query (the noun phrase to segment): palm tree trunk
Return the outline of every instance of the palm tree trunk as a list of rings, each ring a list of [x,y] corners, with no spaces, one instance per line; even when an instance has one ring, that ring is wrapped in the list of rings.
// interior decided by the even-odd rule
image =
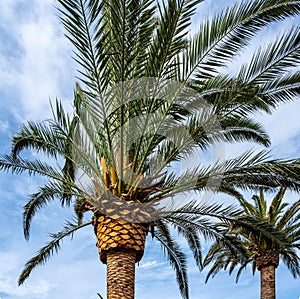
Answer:
[[[260,299],[274,299],[276,298],[275,289],[275,266],[271,264],[271,265],[266,266],[261,268],[260,271],[261,290]]]
[[[107,270],[107,299],[134,299],[135,270],[136,252],[129,250],[127,251],[119,251],[107,252],[106,256]]]

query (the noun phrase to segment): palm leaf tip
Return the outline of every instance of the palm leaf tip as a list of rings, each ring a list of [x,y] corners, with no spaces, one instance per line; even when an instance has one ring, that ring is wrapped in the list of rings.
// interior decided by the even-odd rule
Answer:
[[[21,286],[30,275],[33,269],[39,265],[42,265],[48,261],[54,253],[58,253],[61,246],[61,243],[64,238],[68,236],[72,236],[77,230],[89,225],[92,224],[92,221],[78,225],[77,223],[67,222],[62,231],[55,234],[49,234],[52,240],[46,243],[46,245],[39,250],[39,252],[26,263],[24,268],[18,279],[18,285]]]
[[[160,243],[164,252],[169,260],[170,264],[174,269],[176,273],[176,278],[182,298],[187,299],[189,298],[188,280],[187,271],[187,266],[186,255],[182,251],[171,235],[168,226],[161,221],[159,221],[154,235],[155,237]]]

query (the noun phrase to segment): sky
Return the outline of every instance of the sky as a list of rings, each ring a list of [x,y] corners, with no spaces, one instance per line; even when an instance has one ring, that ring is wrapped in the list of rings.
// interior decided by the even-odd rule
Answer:
[[[50,116],[49,101],[59,97],[70,109],[76,73],[76,65],[72,62],[70,46],[63,34],[63,29],[55,14],[54,1],[48,0],[0,0],[0,153],[9,153],[12,137],[22,122],[29,120],[41,120]],[[30,178],[25,175],[15,176],[0,172],[0,228],[0,299],[19,299],[23,298],[54,299],[66,298],[81,299],[97,299],[97,291],[105,296],[105,267],[99,260],[92,227],[88,227],[75,235],[72,241],[67,239],[63,244],[61,251],[42,267],[38,267],[21,287],[17,287],[17,280],[24,264],[48,239],[48,233],[58,231],[66,219],[72,217],[71,211],[62,209],[55,203],[40,211],[33,220],[30,242],[25,241],[22,230],[22,208],[30,194],[36,191],[43,179],[35,177]],[[137,267],[136,276],[136,298],[143,299],[158,298],[173,299],[180,298],[174,272],[167,262],[158,244],[148,237],[144,257]],[[253,277],[249,269],[242,274],[239,285],[235,283],[235,278],[222,271],[205,285],[205,271],[200,274],[189,254],[190,299],[213,299],[218,298],[229,299],[253,299],[259,296],[259,277],[257,272]],[[296,101],[279,107],[271,116],[262,114],[257,117],[264,125],[272,140],[272,154],[277,158],[289,158],[300,157],[300,123],[299,119],[300,101]],[[299,279],[294,280],[285,267],[280,265],[277,272],[277,299],[300,299],[300,288]],[[193,19],[193,28],[196,28],[203,15],[208,16],[233,1],[208,0],[199,6],[198,16]],[[254,46],[277,35],[279,31],[292,24],[299,24],[299,18],[269,28],[256,40]],[[226,148],[229,156],[249,148],[249,144],[238,144]],[[288,200],[297,200],[299,196],[291,193]],[[207,249],[208,244],[203,244],[203,249]],[[247,58],[248,52],[243,57]]]

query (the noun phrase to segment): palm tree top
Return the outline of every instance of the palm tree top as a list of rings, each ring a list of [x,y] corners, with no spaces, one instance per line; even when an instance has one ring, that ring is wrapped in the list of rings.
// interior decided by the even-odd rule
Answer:
[[[242,215],[238,216],[236,224],[229,224],[224,223],[221,225],[224,233],[224,240],[212,245],[204,261],[204,266],[212,265],[206,279],[217,274],[221,269],[228,270],[231,275],[234,269],[238,268],[236,279],[238,281],[241,273],[248,264],[252,264],[253,274],[260,265],[257,265],[259,257],[272,252],[282,260],[294,277],[300,277],[300,259],[298,255],[300,247],[300,231],[299,229],[300,201],[298,200],[290,204],[283,201],[286,189],[281,187],[268,205],[263,189],[261,189],[258,195],[252,197],[252,203],[245,200],[240,200],[240,204],[243,211]]]

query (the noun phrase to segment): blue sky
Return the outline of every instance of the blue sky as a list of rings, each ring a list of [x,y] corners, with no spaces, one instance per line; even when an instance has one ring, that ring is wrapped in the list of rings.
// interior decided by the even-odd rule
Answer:
[[[54,0],[0,0],[0,125],[0,153],[8,153],[10,149],[10,140],[20,124],[24,121],[31,119],[37,120],[46,118],[50,116],[49,100],[57,97],[65,102],[66,106],[70,108],[77,67],[72,63],[70,46],[63,36],[63,30],[56,17],[53,6]],[[0,298],[19,299],[24,298],[57,299],[61,298],[86,299],[98,298],[96,292],[105,293],[105,266],[99,262],[92,226],[75,235],[73,241],[66,240],[59,255],[55,255],[44,267],[37,268],[27,282],[22,287],[17,287],[17,279],[24,264],[46,241],[48,232],[56,232],[63,224],[65,219],[71,217],[71,212],[60,208],[56,203],[41,211],[34,219],[30,242],[26,242],[22,233],[22,208],[29,194],[35,191],[42,179],[38,178],[29,178],[25,175],[15,176],[0,173],[0,212]],[[157,298],[174,299],[180,297],[175,280],[175,274],[166,261],[158,244],[148,238],[144,257],[137,268],[136,279],[136,298],[144,299]],[[253,277],[249,269],[242,274],[239,284],[235,284],[234,276],[229,277],[227,273],[221,273],[204,285],[205,273],[199,274],[190,256],[189,278],[191,298],[199,299],[232,298],[254,299],[259,297],[259,278],[258,273]],[[264,124],[271,137],[274,156],[286,158],[300,157],[300,123],[299,119],[300,105],[299,100],[281,107],[271,116],[261,115],[257,116]],[[299,279],[295,281],[284,266],[280,265],[277,272],[277,291],[278,299],[300,299],[300,288]],[[199,14],[193,21],[193,28],[197,28],[197,23],[202,15],[208,15],[233,1],[206,0],[199,8]],[[293,23],[299,24],[299,20],[292,20],[266,30],[255,42],[255,45],[275,36],[278,31]],[[232,155],[249,148],[249,144],[227,146],[227,154]],[[295,201],[300,196],[293,194],[288,198]]]

